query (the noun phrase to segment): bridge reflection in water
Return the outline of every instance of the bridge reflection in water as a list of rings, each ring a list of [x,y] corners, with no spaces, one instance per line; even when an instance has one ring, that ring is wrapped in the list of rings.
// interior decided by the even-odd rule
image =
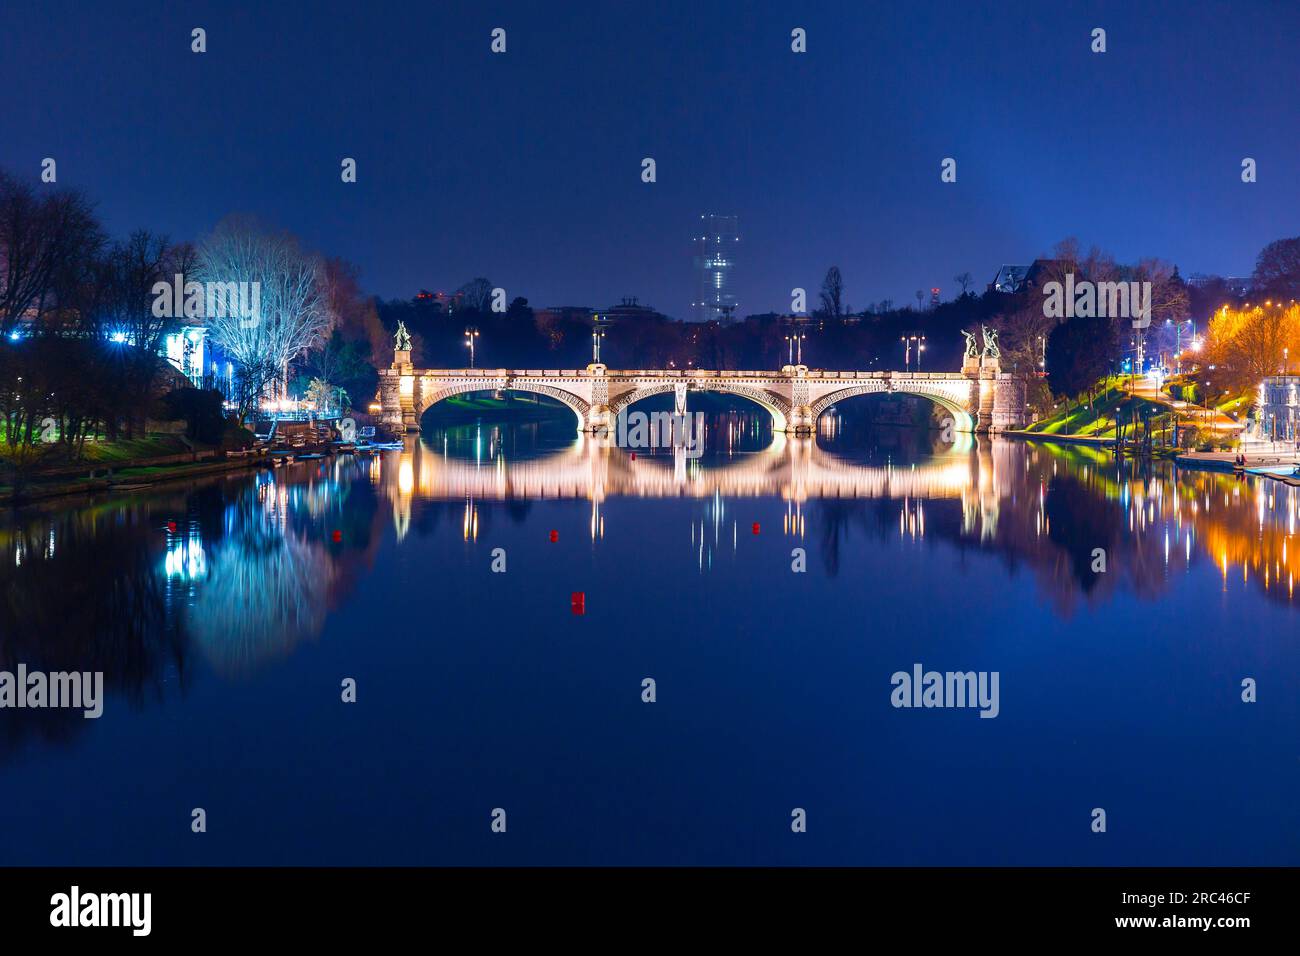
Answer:
[[[765,449],[720,460],[690,459],[682,447],[636,458],[604,436],[579,435],[571,445],[544,457],[510,460],[495,450],[472,460],[454,457],[408,435],[405,449],[394,458],[374,459],[372,479],[383,485],[392,501],[399,539],[410,525],[412,500],[467,502],[466,535],[474,537],[474,501],[585,499],[593,503],[592,537],[601,536],[600,503],[611,497],[670,498],[720,498],[775,497],[797,505],[811,499],[957,499],[961,501],[964,533],[990,537],[996,532],[999,498],[1013,483],[998,480],[999,469],[1011,469],[1011,446],[958,434],[950,451],[921,462],[901,466],[864,464],[845,460],[820,447],[815,439],[776,434]]]
[[[0,660],[42,660],[52,669],[104,671],[106,687],[140,697],[165,691],[170,667],[184,686],[187,656],[196,651],[221,675],[243,674],[287,657],[297,644],[322,632],[331,608],[347,605],[359,584],[372,581],[375,562],[389,542],[447,531],[435,518],[458,515],[465,540],[496,544],[506,519],[524,521],[531,501],[588,500],[592,540],[606,538],[605,500],[660,497],[701,505],[681,510],[620,506],[603,547],[618,548],[653,524],[688,536],[700,566],[728,547],[753,561],[743,542],[759,497],[784,501],[783,516],[766,510],[772,532],[807,541],[809,571],[834,578],[840,563],[869,551],[939,546],[993,558],[1023,584],[1023,594],[1047,600],[1063,618],[1082,606],[1103,609],[1116,598],[1173,599],[1170,608],[1204,608],[1207,592],[1231,611],[1246,638],[1258,627],[1283,640],[1291,620],[1271,619],[1259,599],[1291,605],[1300,568],[1300,489],[1272,481],[1123,461],[1093,449],[988,439],[896,466],[847,460],[816,441],[780,436],[759,451],[735,451],[729,440],[697,462],[666,454],[637,457],[587,435],[543,457],[506,458],[514,431],[482,431],[481,456],[460,460],[413,436],[403,449],[367,458],[345,455],[250,475],[220,476],[150,490],[53,501],[17,511],[0,528],[0,586],[16,598],[0,606]],[[1106,553],[1106,574],[1094,571],[1098,548]]]
[[[707,517],[693,523],[692,542],[735,536],[736,528],[719,524],[728,499],[774,497],[788,504],[780,531],[801,538],[810,527],[806,503],[819,507],[817,534],[824,545],[869,508],[903,539],[938,538],[1003,554],[1011,566],[1026,567],[1061,610],[1127,588],[1140,595],[1160,594],[1200,556],[1211,560],[1224,587],[1232,576],[1288,603],[1293,598],[1300,551],[1291,543],[1300,522],[1300,489],[1261,479],[1241,482],[1226,474],[1180,471],[1165,464],[1120,463],[1092,450],[961,436],[950,450],[901,465],[848,461],[810,439],[777,434],[763,450],[690,460],[682,452],[632,456],[603,438],[584,435],[549,455],[509,460],[490,436],[482,442],[482,457],[457,459],[410,435],[404,450],[370,462],[370,479],[389,501],[399,542],[407,535],[416,502],[462,502],[464,538],[478,539],[480,503],[552,499],[588,500],[591,504],[590,538],[605,537],[605,500],[618,497],[695,499],[708,503]],[[1112,565],[1105,575],[1092,571],[1096,548],[1104,548]],[[877,506],[893,501],[887,520]]]

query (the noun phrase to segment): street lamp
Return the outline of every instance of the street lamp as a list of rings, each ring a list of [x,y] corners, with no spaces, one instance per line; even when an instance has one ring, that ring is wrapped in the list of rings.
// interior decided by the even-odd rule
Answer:
[[[604,329],[593,329],[592,335],[593,343],[593,364],[600,364],[600,342],[605,337],[606,333]]]
[[[471,326],[466,328],[464,334],[466,338],[466,343],[470,350],[470,368],[475,368],[475,340],[480,334],[479,330],[475,327]]]
[[[806,337],[806,333],[799,333],[797,337],[797,364],[802,365],[802,342]]]
[[[795,336],[791,335],[784,336],[788,346],[788,364],[793,365],[794,363],[794,340]]]
[[[910,371],[910,358],[913,342],[917,343],[918,370],[919,370],[921,357],[920,353],[923,347],[924,336],[916,335],[908,335],[899,338],[905,345],[905,369]]]

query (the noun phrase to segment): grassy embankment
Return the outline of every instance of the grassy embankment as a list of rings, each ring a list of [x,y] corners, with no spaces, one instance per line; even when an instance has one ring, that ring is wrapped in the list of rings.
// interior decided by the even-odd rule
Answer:
[[[121,461],[185,453],[193,449],[174,434],[152,434],[144,437],[111,441],[88,441],[84,444],[81,456],[75,460],[68,456],[64,447],[60,445],[53,445],[41,460],[52,464],[69,464],[79,460],[91,464],[111,465],[115,461]],[[0,460],[7,461],[11,459],[11,448],[0,438]]]
[[[1182,429],[1195,428],[1199,434],[1207,434],[1204,409],[1194,408],[1179,413],[1164,402],[1121,391],[1118,379],[1107,379],[1099,383],[1092,402],[1060,403],[1052,414],[1028,426],[1025,433],[1062,438],[1113,441],[1118,431],[1117,415],[1127,423],[1126,438],[1134,435],[1134,421],[1140,423],[1144,416],[1150,415],[1153,445],[1159,446],[1172,444],[1174,416],[1179,415]],[[1212,410],[1219,419],[1221,431],[1213,437],[1215,445],[1235,439],[1236,434],[1223,427],[1229,418],[1238,419],[1248,411],[1253,397],[1247,393],[1229,393],[1215,398]],[[1198,439],[1197,446],[1204,446],[1205,442]],[[1171,383],[1178,385],[1181,381],[1174,379]]]
[[[59,444],[28,446],[13,449],[0,441],[0,501],[39,498],[95,491],[136,482],[151,483],[246,466],[247,462],[214,460],[212,446],[187,443],[175,434],[156,433],[136,438],[113,441],[86,441],[79,456],[74,457],[68,448]],[[176,456],[189,456],[196,452],[205,456],[205,460],[151,461]],[[124,468],[130,461],[137,464]]]
[[[1127,394],[1115,388],[1103,388],[1095,396],[1092,402],[1061,403],[1052,414],[1029,425],[1024,432],[1047,436],[1112,440],[1117,436],[1117,412],[1121,413],[1126,421],[1139,420],[1146,414],[1151,414],[1153,433],[1157,437],[1169,428],[1170,409],[1158,403]]]

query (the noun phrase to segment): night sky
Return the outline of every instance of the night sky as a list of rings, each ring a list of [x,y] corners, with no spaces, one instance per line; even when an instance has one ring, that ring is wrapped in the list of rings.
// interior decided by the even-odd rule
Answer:
[[[114,236],[139,227],[198,240],[228,213],[249,212],[361,267],[363,287],[384,297],[411,297],[419,288],[449,289],[479,274],[536,305],[608,305],[628,294],[684,318],[693,294],[690,236],[704,211],[740,216],[739,313],[789,310],[793,285],[815,292],[828,265],[839,264],[853,308],[888,297],[907,305],[917,289],[938,285],[951,297],[956,273],[970,270],[980,291],[1003,262],[1025,263],[1070,234],[1128,261],[1157,255],[1190,272],[1248,275],[1265,242],[1300,233],[1300,113],[1296,105],[1300,5],[1292,3],[782,3],[517,3],[463,2],[33,3],[4,0],[0,33],[0,167],[35,180],[43,157],[56,157],[60,184],[85,188]],[[190,29],[207,29],[208,53],[190,53]],[[940,161],[957,158],[958,183],[940,183]],[[358,183],[339,181],[344,156],[358,159]],[[1241,158],[1257,159],[1259,182],[1241,183]],[[1106,28],[1108,52],[1090,53],[1090,30]],[[808,53],[791,53],[790,30],[807,29]],[[490,31],[507,29],[507,53],[490,53]],[[641,159],[657,160],[658,183],[641,183]]]

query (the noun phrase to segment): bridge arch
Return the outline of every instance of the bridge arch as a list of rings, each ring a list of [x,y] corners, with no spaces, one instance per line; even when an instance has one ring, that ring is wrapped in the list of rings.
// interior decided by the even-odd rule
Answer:
[[[687,381],[691,391],[710,391],[742,397],[764,408],[771,415],[774,432],[785,432],[790,410],[789,402],[779,396],[760,387],[692,379]],[[611,419],[615,417],[635,403],[657,394],[672,393],[679,381],[640,386],[611,400],[609,407]]]
[[[427,409],[440,402],[455,395],[481,391],[513,391],[540,394],[555,399],[565,405],[575,414],[579,432],[586,428],[591,405],[578,395],[550,385],[501,379],[472,379],[449,385],[444,385],[428,390],[421,389],[418,400],[413,404],[417,422]]]
[[[832,406],[851,397],[874,394],[900,394],[915,395],[926,398],[938,405],[953,416],[955,432],[974,432],[975,420],[971,412],[969,398],[962,400],[957,395],[959,389],[936,382],[914,381],[892,387],[884,380],[868,380],[828,393],[811,404],[811,415],[814,425],[823,413]],[[969,383],[960,387],[961,391],[969,390]]]

